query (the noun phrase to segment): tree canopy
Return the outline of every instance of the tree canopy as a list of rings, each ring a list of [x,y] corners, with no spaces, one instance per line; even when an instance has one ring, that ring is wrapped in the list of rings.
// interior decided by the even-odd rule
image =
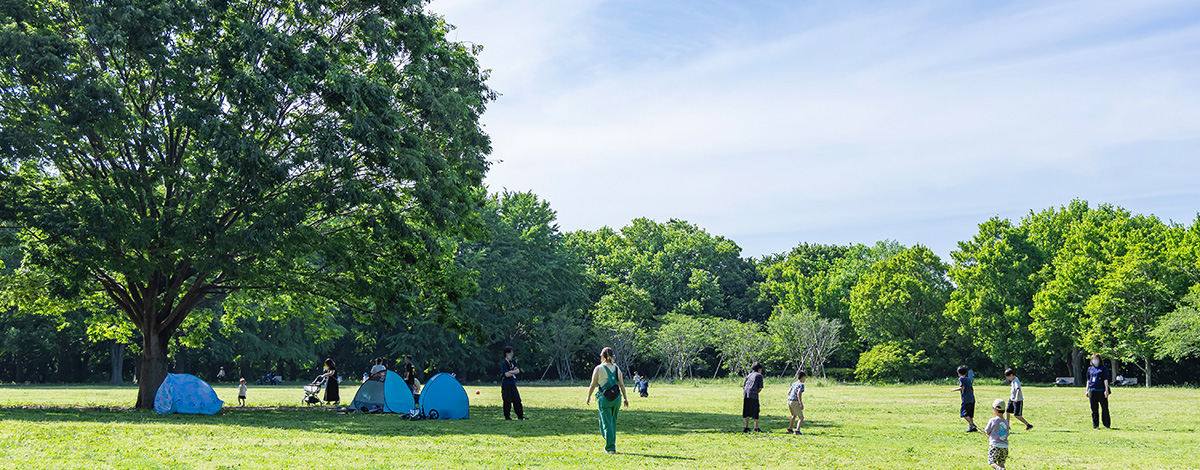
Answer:
[[[143,336],[141,407],[151,406],[149,398],[166,373],[165,353],[170,340],[202,301],[253,292],[256,296],[286,294],[304,304],[382,320],[432,312],[441,324],[457,328],[473,324],[457,307],[471,289],[455,268],[441,237],[479,230],[475,217],[490,144],[477,119],[493,96],[475,59],[479,47],[446,40],[450,25],[425,9],[424,2],[243,2],[188,0],[125,0],[105,3],[7,2],[0,13],[0,194],[0,220],[17,230],[24,261],[7,287],[29,307],[35,297],[71,300],[97,293],[122,312]]]

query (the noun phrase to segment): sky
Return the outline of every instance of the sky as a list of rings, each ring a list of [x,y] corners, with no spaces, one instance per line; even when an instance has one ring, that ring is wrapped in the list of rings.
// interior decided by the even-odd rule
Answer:
[[[1200,1],[949,1],[919,2],[634,0],[435,0],[428,6],[456,27],[450,39],[482,45],[480,64],[492,72],[488,84],[500,94],[482,118],[494,147],[486,183],[491,190],[532,191],[551,203],[563,231],[625,226],[632,218],[683,219],[738,243],[746,257],[784,252],[801,243],[870,244],[883,239],[927,246],[944,258],[990,217],[1019,219],[1031,211],[1064,205],[1076,198],[1114,204],[1168,221],[1192,223],[1200,210]]]

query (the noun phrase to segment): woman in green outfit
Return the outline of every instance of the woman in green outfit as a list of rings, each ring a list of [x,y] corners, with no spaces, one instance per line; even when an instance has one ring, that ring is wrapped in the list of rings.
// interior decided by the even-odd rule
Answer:
[[[629,405],[620,369],[614,363],[614,352],[612,348],[604,347],[600,354],[602,363],[594,368],[590,386],[585,403],[589,404],[594,392],[598,403],[599,420],[600,430],[606,441],[605,450],[610,454],[616,454],[616,420],[622,401],[625,406]]]

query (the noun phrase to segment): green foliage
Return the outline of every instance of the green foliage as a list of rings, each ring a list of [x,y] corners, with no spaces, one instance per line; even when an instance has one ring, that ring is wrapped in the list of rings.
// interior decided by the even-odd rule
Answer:
[[[888,259],[875,263],[851,291],[850,318],[860,338],[872,345],[901,341],[910,341],[919,349],[935,348],[941,343],[946,325],[942,314],[952,288],[946,276],[947,266],[927,248],[919,245],[903,251]]]
[[[677,379],[683,379],[691,367],[698,359],[700,352],[712,344],[712,330],[707,322],[694,316],[681,313],[673,313],[668,316],[654,334],[653,347],[655,354],[664,361],[664,365]]]
[[[750,287],[758,277],[752,263],[740,257],[740,247],[728,239],[711,235],[692,224],[674,219],[662,224],[646,219],[636,219],[619,231],[605,228],[593,232],[581,231],[569,233],[567,242],[584,262],[597,315],[613,315],[639,323],[657,323],[663,315],[675,310],[682,304],[694,300],[700,305],[699,312],[714,317],[752,319],[762,315]]]
[[[1175,309],[1159,318],[1157,323],[1150,334],[1156,341],[1156,357],[1160,359],[1165,358],[1180,360],[1190,356],[1200,356],[1200,307],[1200,284],[1193,286],[1188,296],[1181,300]]]
[[[921,371],[929,362],[924,350],[918,350],[913,353],[910,343],[905,341],[894,341],[875,345],[861,355],[854,373],[856,378],[860,381],[871,383],[875,383],[905,379],[912,380],[924,375]]]
[[[713,321],[711,326],[713,330],[713,345],[720,354],[726,368],[733,376],[743,376],[749,374],[751,365],[757,362],[765,362],[773,346],[771,336],[764,331],[762,325],[753,321],[744,322],[732,319],[719,319]]]
[[[835,319],[824,319],[809,311],[794,312],[786,310],[778,310],[771,315],[767,323],[771,338],[776,348],[787,361],[788,367],[799,369],[810,369],[814,372],[823,371],[825,362],[840,346],[841,322]]]
[[[19,228],[23,261],[15,275],[28,276],[50,297],[70,300],[98,290],[142,332],[147,362],[143,396],[165,375],[165,348],[194,309],[206,300],[248,290],[332,300],[368,322],[433,313],[439,323],[464,331],[478,327],[457,309],[471,287],[447,272],[451,258],[437,238],[473,232],[489,144],[478,117],[493,96],[475,59],[480,48],[446,40],[449,26],[418,2],[280,2],[272,3],[124,0],[111,4],[70,3],[49,7],[9,4],[0,16],[0,168],[0,218]]]
[[[1014,227],[1009,220],[994,218],[979,225],[979,233],[970,241],[958,243],[958,250],[950,253],[955,262],[948,272],[955,286],[945,310],[945,315],[956,323],[958,334],[968,337],[985,354],[997,364],[1017,367],[1044,362],[1048,355],[1039,346],[1029,328],[1033,320],[1029,313],[1033,306],[1033,297],[1041,285],[1038,274],[1047,263],[1046,255],[1030,240],[1026,227]]]

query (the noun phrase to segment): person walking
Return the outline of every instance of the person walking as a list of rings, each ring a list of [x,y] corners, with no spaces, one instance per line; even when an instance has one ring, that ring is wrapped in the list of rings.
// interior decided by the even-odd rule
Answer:
[[[1102,357],[1096,352],[1091,359],[1091,364],[1087,371],[1087,390],[1086,394],[1089,399],[1090,404],[1093,429],[1098,429],[1102,419],[1103,424],[1106,429],[1111,427],[1108,399],[1110,392],[1110,371],[1103,363]]]
[[[515,353],[512,346],[506,346],[503,351],[504,357],[501,368],[502,375],[501,382],[501,393],[503,404],[503,413],[505,420],[511,420],[511,411],[515,411],[518,420],[522,420],[526,419],[523,411],[523,407],[520,394],[517,388],[517,376],[521,371],[515,361]]]
[[[590,386],[584,403],[589,404],[594,392],[598,403],[598,414],[600,431],[605,440],[605,451],[610,454],[616,454],[616,429],[617,419],[621,405],[629,406],[621,371],[614,363],[614,349],[606,347],[600,353],[601,363],[594,368]]]

